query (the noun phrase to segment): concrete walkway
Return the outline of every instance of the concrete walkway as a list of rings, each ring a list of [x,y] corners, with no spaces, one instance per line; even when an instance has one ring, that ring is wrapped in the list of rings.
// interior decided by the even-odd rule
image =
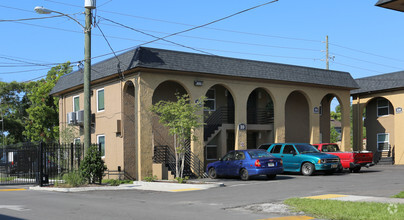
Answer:
[[[216,187],[221,187],[225,185],[223,183],[211,182],[201,182],[195,181],[191,182],[191,181],[185,184],[174,183],[168,182],[152,182],[134,181],[133,184],[122,184],[118,186],[105,186],[83,187],[68,188],[48,187],[38,187],[40,186],[29,187],[29,190],[49,191],[64,192],[81,192],[86,191],[109,190],[149,190],[154,191],[175,192],[179,192],[199,190],[203,190]]]

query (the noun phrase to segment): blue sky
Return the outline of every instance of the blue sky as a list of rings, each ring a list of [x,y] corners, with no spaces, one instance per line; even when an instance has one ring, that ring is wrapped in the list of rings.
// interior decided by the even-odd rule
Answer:
[[[143,46],[201,53],[197,51],[223,56],[321,68],[325,68],[325,37],[329,36],[330,65],[330,69],[349,72],[355,78],[399,71],[404,69],[403,13],[374,6],[377,1],[325,0],[281,0],[238,15],[203,28],[198,29],[166,39],[191,48],[182,47],[161,41]],[[230,0],[215,0],[194,1],[176,0],[170,1],[98,0],[95,15],[99,26],[106,36],[114,51],[120,51],[154,39],[154,38],[114,24],[104,19],[106,18],[144,32],[160,37],[219,19],[245,9],[267,2],[259,0],[238,1]],[[77,62],[84,58],[84,37],[81,26],[65,17],[37,20],[0,22],[1,29],[0,42],[0,80],[7,82],[32,80],[45,75],[52,65],[68,61]],[[18,1],[0,1],[0,20],[9,20],[46,17],[51,15],[39,15],[34,12],[34,6],[40,6],[69,14],[84,24],[84,0],[69,1],[65,0],[18,0]],[[112,57],[110,48],[97,27],[92,30],[92,56],[108,55],[93,59],[92,64]]]

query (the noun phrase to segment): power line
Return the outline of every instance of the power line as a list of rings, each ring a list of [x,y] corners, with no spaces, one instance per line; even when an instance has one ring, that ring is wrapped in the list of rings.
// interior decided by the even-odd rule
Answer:
[[[18,8],[8,6],[2,5],[0,5],[0,7],[11,9],[22,11],[26,12],[35,13],[33,10],[20,9]]]
[[[403,68],[391,66],[387,65],[374,62],[370,61],[368,61],[352,57],[339,54],[333,53],[335,55],[343,57],[350,59],[359,61],[368,63],[377,65],[391,68],[398,69],[403,69]]]
[[[66,15],[56,15],[54,16],[43,17],[33,18],[26,18],[22,19],[6,20],[0,20],[0,22],[14,22],[21,21],[36,20],[47,19],[52,18],[61,17]]]
[[[153,35],[136,29],[120,23],[114,21],[100,16],[98,16],[98,17],[110,22],[121,26],[126,28],[148,36],[150,36],[154,38],[156,38],[156,40],[149,41],[145,43],[138,45],[139,46],[147,44],[160,40],[162,40],[176,45],[179,46],[189,49],[193,50],[207,54],[211,55],[215,55],[214,54],[191,47],[168,40],[164,39],[166,37],[161,38]]]
[[[363,53],[365,54],[374,56],[383,58],[397,61],[402,62],[404,62],[404,60],[402,60],[394,58],[384,56],[368,52],[367,52],[360,50],[347,47],[331,43],[329,44],[335,46],[342,48],[353,51]]]
[[[333,62],[333,63],[344,66],[350,67],[352,68],[364,70],[372,72],[381,73],[385,73],[383,72],[377,71],[365,68],[363,68],[355,66],[344,64],[336,62]]]
[[[43,68],[41,69],[37,69],[25,70],[19,71],[5,72],[0,72],[0,74],[11,74],[18,73],[31,72],[43,70],[47,70],[50,68]]]

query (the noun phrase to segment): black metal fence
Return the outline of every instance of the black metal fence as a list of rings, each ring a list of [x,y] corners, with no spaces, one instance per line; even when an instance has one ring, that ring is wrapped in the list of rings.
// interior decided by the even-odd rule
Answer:
[[[42,185],[59,181],[64,174],[73,171],[77,171],[83,158],[84,146],[80,144],[41,143],[21,143],[19,144],[6,146],[0,149],[0,184],[35,184]]]

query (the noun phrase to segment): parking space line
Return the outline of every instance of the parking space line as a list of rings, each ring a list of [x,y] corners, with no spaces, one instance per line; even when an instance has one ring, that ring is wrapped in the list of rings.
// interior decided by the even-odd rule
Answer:
[[[285,216],[283,217],[278,217],[263,219],[259,219],[262,220],[307,220],[314,219],[313,217],[307,216]]]
[[[18,189],[0,189],[0,193],[2,191],[24,191],[27,189],[20,188]]]
[[[308,197],[304,197],[304,198],[315,199],[330,199],[334,198],[347,197],[347,195],[335,194],[326,194],[324,195],[312,196]]]

